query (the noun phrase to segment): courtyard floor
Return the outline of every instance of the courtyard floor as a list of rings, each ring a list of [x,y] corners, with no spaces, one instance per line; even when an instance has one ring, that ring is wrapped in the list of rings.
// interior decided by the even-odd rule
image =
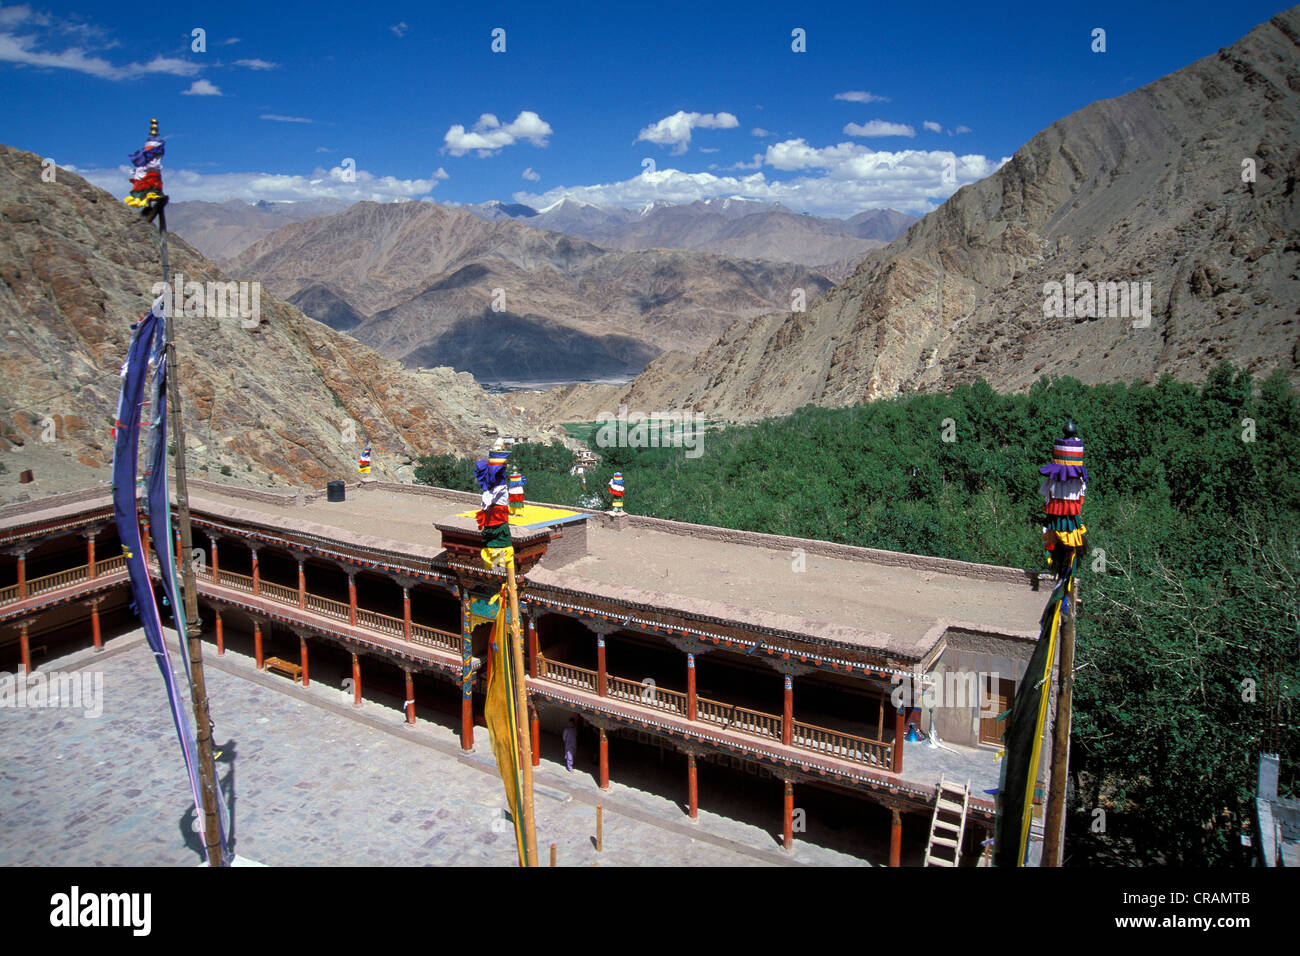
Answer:
[[[240,860],[268,865],[411,866],[415,865],[512,866],[517,860],[502,787],[483,727],[475,728],[476,752],[463,754],[451,724],[424,720],[406,727],[400,709],[367,700],[357,709],[350,694],[312,667],[312,684],[306,689],[255,668],[252,659],[229,651],[219,659],[205,643],[205,665],[223,788],[232,798],[236,852]],[[202,861],[186,774],[156,665],[138,629],[108,640],[102,653],[84,650],[38,664],[40,672],[102,673],[102,715],[93,717],[71,708],[0,706],[0,865],[95,865],[190,866]],[[771,787],[769,826],[752,822],[769,816],[714,800],[718,813],[702,802],[698,822],[691,822],[651,770],[615,767],[610,791],[601,792],[589,772],[569,774],[556,760],[545,758],[535,772],[537,838],[543,865],[553,843],[561,866],[639,866],[868,865],[887,844],[886,834],[839,834],[818,843],[818,814],[809,812],[791,853],[779,848],[779,790]],[[603,852],[594,847],[596,803],[603,804]],[[174,667],[182,667],[173,635],[169,632]]]

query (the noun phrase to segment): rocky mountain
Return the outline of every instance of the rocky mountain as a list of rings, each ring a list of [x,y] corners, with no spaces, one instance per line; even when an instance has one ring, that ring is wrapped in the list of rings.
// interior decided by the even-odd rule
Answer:
[[[810,300],[831,287],[831,279],[801,266],[674,250],[615,252],[564,234],[530,228],[512,220],[488,221],[465,211],[425,202],[382,204],[361,202],[335,215],[285,226],[248,248],[229,268],[241,278],[259,279],[279,295],[318,318],[411,367],[452,365],[488,382],[628,379],[664,350],[697,351],[729,325],[789,304],[798,288]]]
[[[656,201],[636,210],[564,199],[539,211],[526,206],[491,203],[465,209],[487,219],[514,218],[532,227],[568,233],[607,248],[624,250],[689,249],[745,258],[798,263],[825,273],[828,265],[838,272],[846,261],[855,266],[867,253],[900,236],[918,217],[890,210],[868,210],[845,220],[798,214],[779,203],[767,203],[735,197],[720,197],[684,204]]]
[[[239,318],[177,317],[176,322],[190,470],[199,477],[253,484],[319,485],[328,479],[355,478],[361,442],[372,439],[376,477],[410,479],[412,455],[453,451],[461,455],[483,447],[483,427],[550,440],[557,433],[484,392],[470,376],[445,368],[417,374],[311,319],[263,289],[257,328],[243,328]],[[160,271],[156,231],[116,197],[59,168],[54,184],[41,181],[41,157],[0,145],[0,437],[0,496],[7,500],[108,479],[119,378],[132,323],[148,310]],[[188,282],[223,282],[229,277],[174,234],[169,241],[170,267]],[[19,475],[31,468],[35,484],[19,484]]]
[[[350,203],[340,200],[324,198],[294,202],[277,202],[261,201],[249,203],[239,199],[230,199],[220,203],[193,201],[171,203],[168,208],[169,229],[189,242],[202,254],[218,263],[233,258],[253,243],[283,225],[337,212],[347,207]]]
[[[496,200],[477,204],[469,204],[459,207],[481,218],[491,221],[506,219],[526,219],[538,216],[538,210],[526,205],[517,203],[506,203]]]
[[[803,312],[777,312],[734,325],[685,369],[676,355],[654,362],[629,386],[599,394],[600,408],[626,402],[634,408],[694,407],[714,417],[743,418],[786,413],[804,404],[845,405],[911,390],[941,390],[982,377],[999,390],[1024,390],[1040,376],[1069,374],[1086,382],[1152,380],[1163,373],[1198,382],[1223,359],[1263,376],[1278,368],[1300,381],[1300,79],[1300,7],[1258,26],[1239,42],[1133,92],[1092,104],[1035,135],[994,175],[962,189],[889,246],[870,255],[852,276]],[[587,417],[592,395],[574,395],[567,402],[533,396],[561,419]]]

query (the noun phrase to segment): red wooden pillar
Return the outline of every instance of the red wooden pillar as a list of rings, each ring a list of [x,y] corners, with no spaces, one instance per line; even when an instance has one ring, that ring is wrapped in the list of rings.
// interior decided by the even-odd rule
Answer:
[[[793,813],[794,809],[793,782],[787,779],[784,783],[784,797],[783,816],[784,824],[783,845],[786,850],[793,850]]]
[[[216,639],[217,651],[218,656],[224,656],[224,646],[223,623],[220,608],[215,608]]]
[[[99,599],[90,600],[93,648],[97,651],[102,651],[103,647],[100,622],[98,609]]]
[[[258,555],[258,549],[254,546],[251,550],[252,584],[253,592],[254,596],[260,596],[260,575]]]
[[[348,572],[349,610],[349,621],[352,626],[356,626],[357,598],[355,572]]]
[[[694,721],[697,717],[697,700],[695,659],[693,653],[687,653],[687,720]],[[690,759],[691,774],[694,775],[694,760],[693,755]]]
[[[263,646],[260,622],[255,618],[253,622],[253,626],[255,657],[256,666],[258,670],[262,670],[264,665],[263,660]]]
[[[599,757],[600,789],[605,790],[609,790],[609,775],[608,742],[606,731],[602,726],[599,730]]]
[[[402,584],[403,600],[403,617],[404,639],[408,644],[411,640],[411,612],[410,589],[409,585]]]
[[[150,530],[147,522],[141,525],[141,545],[144,559],[147,565],[150,550]]]
[[[688,794],[689,816],[691,820],[698,820],[698,782],[696,760],[694,753],[687,753]]]
[[[305,559],[300,557],[297,561],[298,577],[298,601],[300,609],[305,609],[305,566],[304,568]]]
[[[309,686],[309,657],[306,637],[300,634],[300,655],[302,671],[302,686],[305,687]]]
[[[540,720],[538,711],[534,708],[530,708],[530,723],[531,753],[532,765],[535,767],[540,765]]]
[[[183,564],[185,557],[181,552],[181,540],[179,527],[175,530],[174,541],[174,548],[175,570],[178,577],[183,577]]]
[[[220,584],[219,577],[219,559],[218,536],[210,535],[211,547],[212,582],[215,586]]]
[[[891,771],[896,774],[901,773],[903,762],[903,750],[905,714],[904,709],[896,709],[895,720],[895,738],[893,743],[892,762]]]
[[[463,751],[468,752],[473,750],[474,745],[473,726],[472,699],[469,692],[469,687],[467,683],[462,695],[461,720],[461,746]]]
[[[896,809],[891,809],[892,816],[891,821],[890,849],[889,866],[898,868],[901,864],[901,851],[902,829],[900,812]]]
[[[352,652],[352,672],[354,699],[353,706],[360,707],[362,703],[361,674],[360,669],[359,656],[356,652]]]
[[[87,558],[88,578],[93,580],[97,577],[96,570],[95,541],[99,529],[90,529],[85,532],[87,543]]]
[[[17,555],[17,566],[19,597],[22,600],[27,598],[26,574],[25,559],[26,550],[18,550]]]
[[[535,679],[537,678],[538,639],[534,618],[530,615],[528,621],[527,634],[528,672],[529,676]]]
[[[413,687],[413,676],[410,668],[405,668],[405,687],[406,695],[405,704],[406,716],[408,725],[416,725],[414,692]]]
[[[26,676],[32,672],[31,661],[29,633],[29,621],[23,621],[19,624],[20,632],[20,643],[21,665],[23,669],[23,675]]]
[[[604,635],[598,633],[597,638],[597,690],[598,696],[602,697],[606,696],[607,679],[606,664],[606,655]]]

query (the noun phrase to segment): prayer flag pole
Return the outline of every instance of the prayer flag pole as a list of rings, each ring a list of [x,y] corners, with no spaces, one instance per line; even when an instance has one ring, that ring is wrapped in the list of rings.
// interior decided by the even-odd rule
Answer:
[[[529,866],[538,866],[534,808],[531,741],[527,720],[527,697],[525,681],[523,642],[521,632],[514,560],[507,562],[509,603],[510,643],[513,662],[512,669],[516,679],[517,744],[520,756],[519,761],[522,769],[523,815],[522,823],[526,842],[526,858]]]
[[[176,300],[175,294],[164,310],[165,325],[166,389],[172,427],[175,460],[177,515],[181,554],[184,609],[172,609],[185,615],[192,677],[192,695],[204,821],[204,837],[210,866],[221,867],[223,862],[218,816],[210,715],[202,658],[201,625],[197,602],[197,588],[192,556],[193,543],[186,471],[186,451],[172,305]],[[140,211],[149,220],[158,219],[161,262],[164,285],[170,288],[165,209],[168,197],[156,194],[147,197]],[[158,136],[158,122],[154,117],[150,122],[150,140]]]
[[[1040,865],[1044,867],[1061,867],[1063,860],[1065,829],[1065,803],[1068,783],[1078,584],[1078,561],[1087,550],[1086,527],[1082,524],[1081,513],[1089,479],[1083,463],[1083,442],[1079,439],[1077,426],[1070,421],[1054,445],[1052,463],[1039,470],[1046,478],[1040,491],[1046,502],[1045,544],[1052,550],[1052,564],[1057,576],[1065,579],[1064,607],[1059,626],[1060,653],[1049,787],[1044,824],[1044,842]]]

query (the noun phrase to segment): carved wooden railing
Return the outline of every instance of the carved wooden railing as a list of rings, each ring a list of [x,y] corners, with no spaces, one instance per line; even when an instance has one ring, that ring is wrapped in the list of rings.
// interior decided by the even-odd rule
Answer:
[[[298,603],[298,592],[296,588],[292,588],[262,579],[259,583],[261,596],[296,607]]]
[[[882,767],[889,767],[892,759],[892,745],[881,742],[795,720],[792,729],[792,742],[794,746],[842,759]]]
[[[597,672],[575,666],[551,661],[539,653],[537,658],[539,678],[582,688],[594,692],[596,692]]]
[[[461,635],[441,630],[412,622],[411,628],[411,641],[415,643],[459,652],[461,648]]]
[[[348,603],[326,598],[307,591],[305,598],[306,609],[322,615],[331,617],[346,621],[350,619],[350,611]]]
[[[892,762],[892,744],[798,721],[792,721],[791,746],[844,760],[888,770]],[[703,697],[696,697],[696,720],[770,741],[781,741],[783,718],[779,715],[755,710]],[[607,674],[606,685],[608,697],[658,709],[681,716],[687,715],[687,695],[677,691],[658,687],[651,682],[642,682]],[[553,661],[538,654],[538,678],[581,688],[595,694],[597,682],[597,672]]]
[[[28,581],[26,585],[28,597],[59,589],[88,579],[88,565],[86,565],[35,578]]]
[[[92,580],[88,564],[29,580],[24,587],[29,597]],[[461,650],[461,638],[459,634],[412,622],[410,627],[411,643],[457,652]],[[356,614],[357,627],[400,638],[406,637],[403,619],[358,607]],[[303,601],[306,610],[343,621],[351,620],[349,604],[305,591]],[[299,608],[299,591],[295,588],[260,579],[258,589],[260,597],[294,608]],[[252,576],[222,569],[213,583],[250,594],[254,593]],[[591,673],[563,665],[552,665],[559,680],[594,689],[594,677],[586,681],[579,675]],[[96,561],[96,579],[125,570],[126,559],[123,554]],[[20,590],[17,584],[0,589],[0,605],[20,601]],[[157,559],[150,554],[149,567],[157,571]],[[212,579],[206,575],[200,574],[204,583]]]
[[[607,674],[607,696],[645,706],[684,716],[687,712],[687,694],[670,689],[659,687],[651,680],[639,682]]]
[[[251,576],[238,573],[226,570],[222,570],[220,574],[221,586],[243,591],[251,594],[253,591],[253,581]]]
[[[28,598],[92,580],[89,575],[89,565],[85,564],[28,580],[25,584],[25,591]],[[122,571],[125,567],[125,556],[118,555],[96,562],[96,579]],[[0,589],[0,605],[22,600],[19,586],[17,584]]]
[[[404,624],[402,619],[392,617],[358,607],[356,614],[357,625],[375,631],[399,637],[404,637]]]
[[[780,715],[774,715],[700,697],[697,701],[697,719],[716,724],[724,728],[780,741],[782,737],[781,729],[782,719]]]

